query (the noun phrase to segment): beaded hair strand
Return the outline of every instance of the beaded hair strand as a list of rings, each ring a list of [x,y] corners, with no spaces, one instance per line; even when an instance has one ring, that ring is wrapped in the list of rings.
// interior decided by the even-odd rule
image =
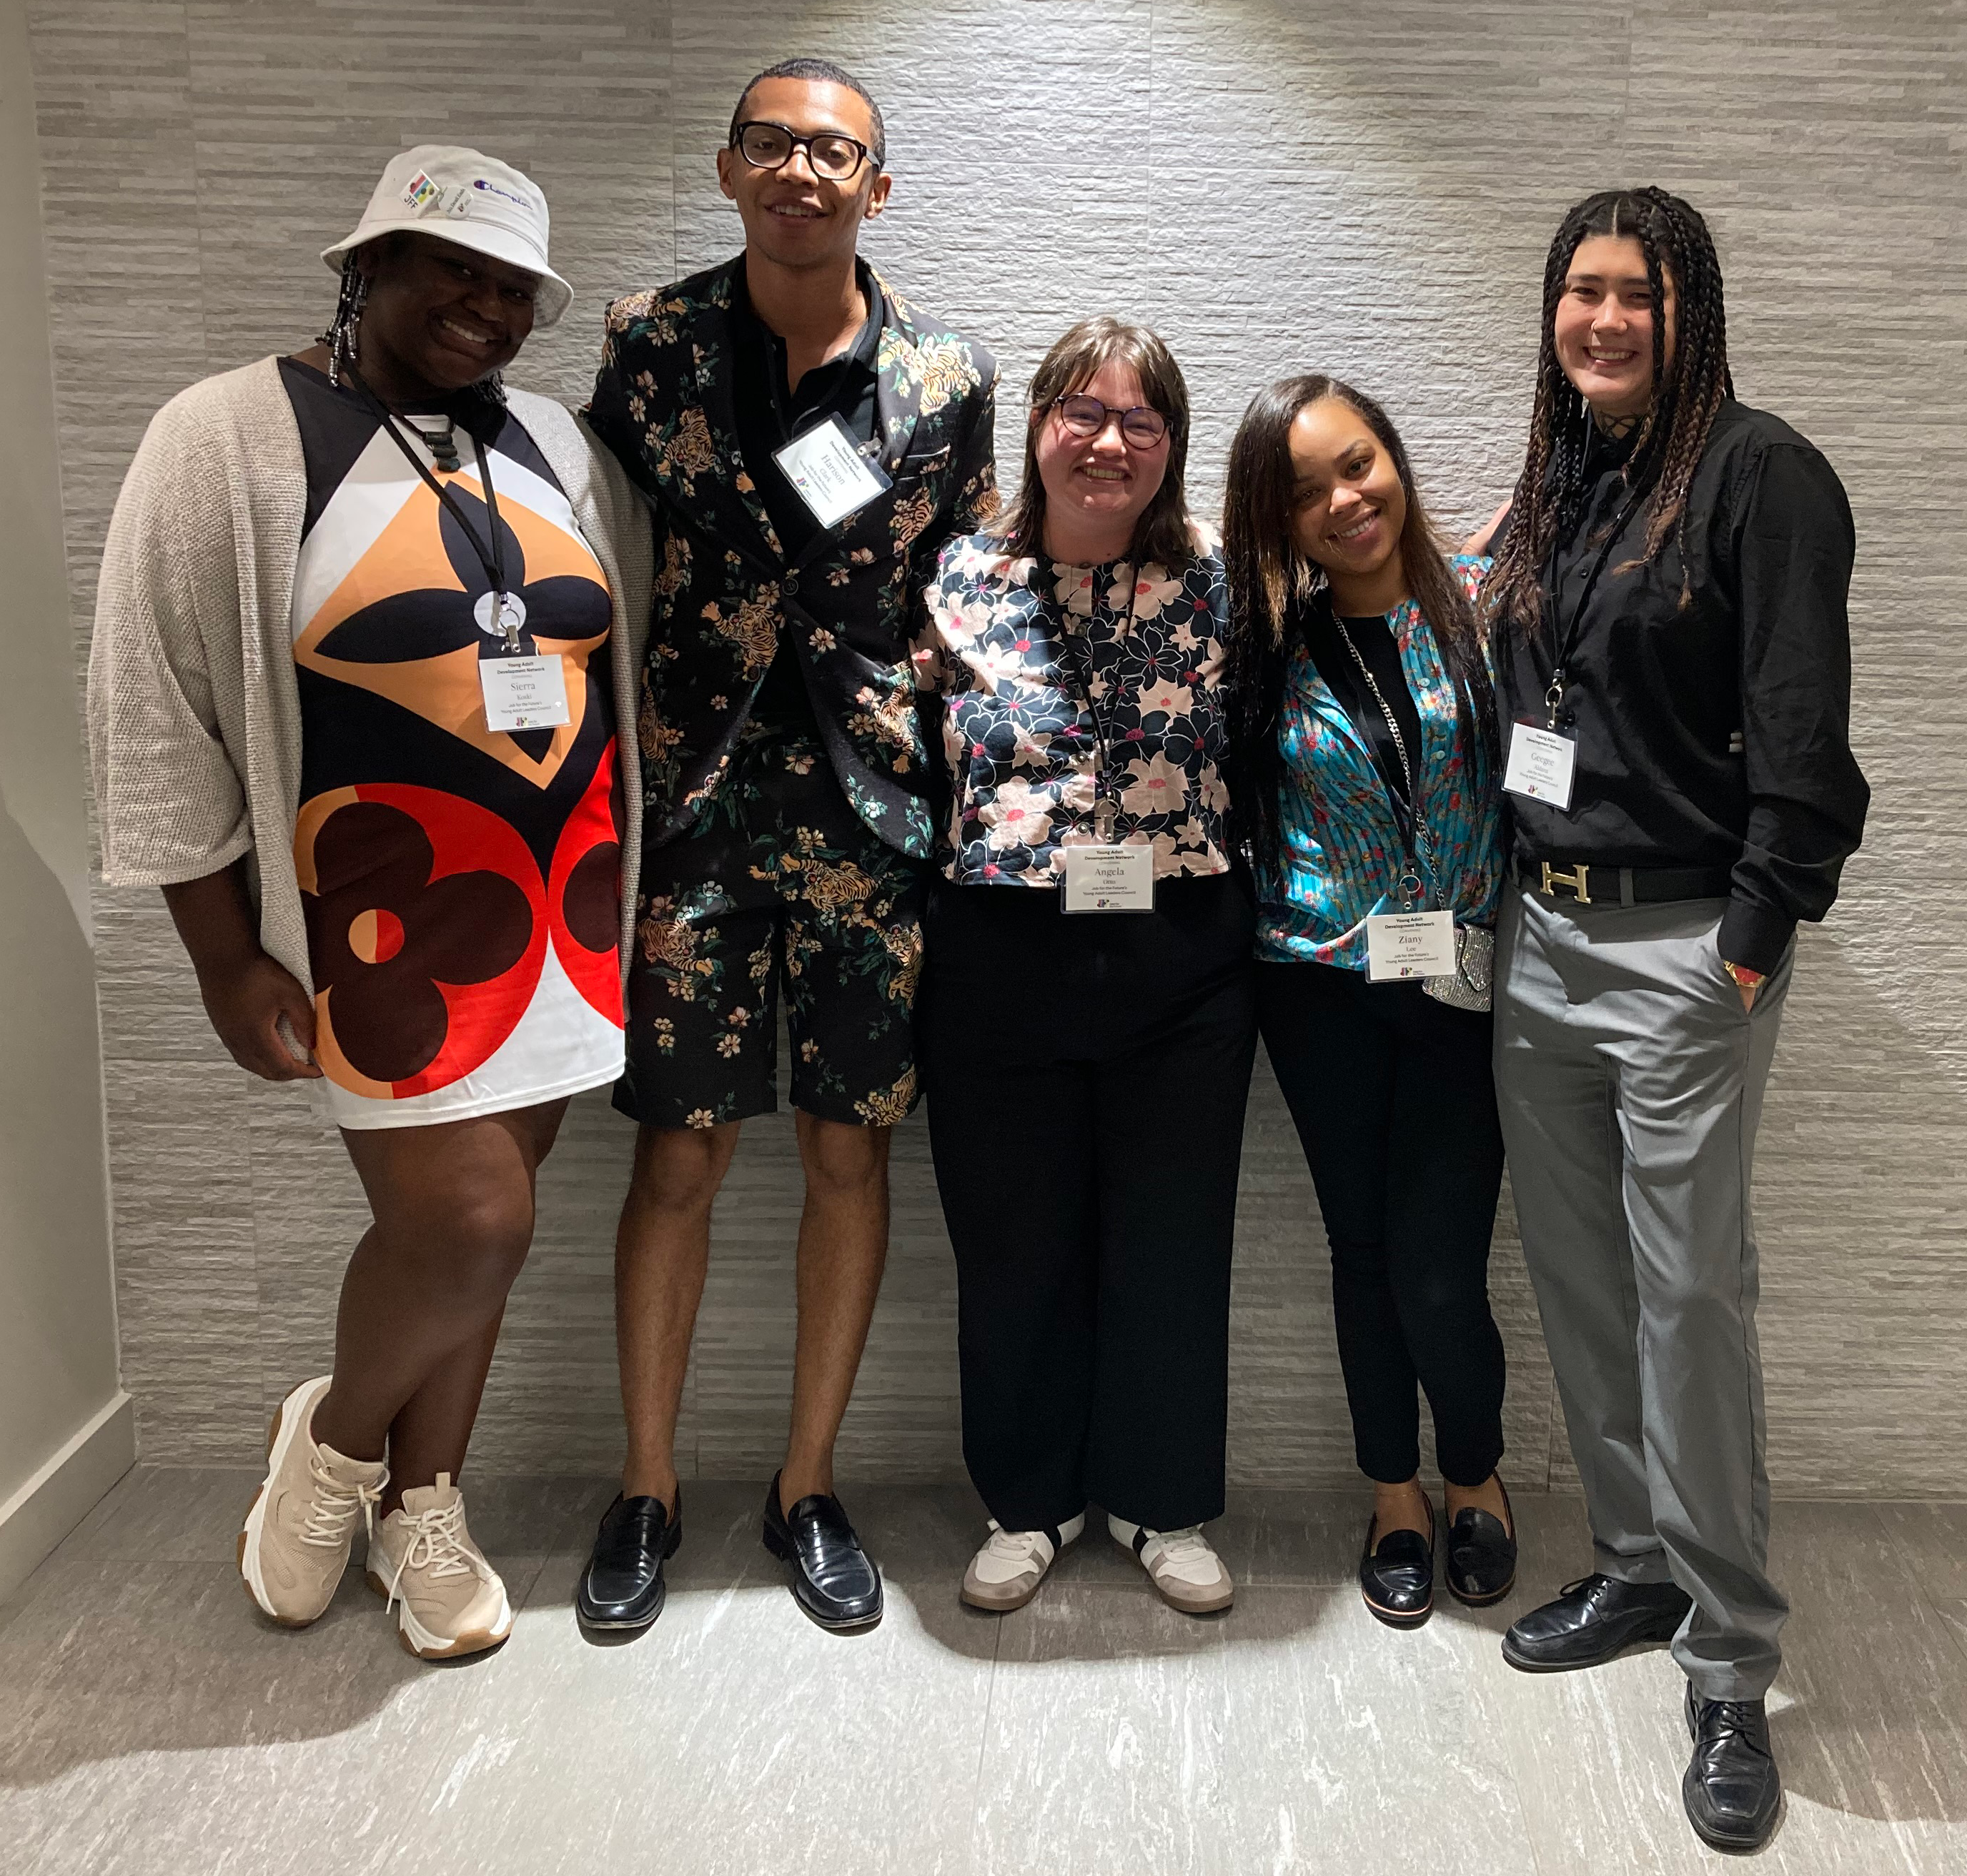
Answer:
[[[1524,466],[1513,497],[1510,523],[1484,599],[1491,625],[1529,633],[1539,616],[1542,572],[1558,541],[1575,528],[1584,507],[1592,414],[1557,360],[1552,328],[1573,257],[1581,241],[1594,235],[1630,236],[1640,244],[1655,308],[1664,308],[1668,279],[1675,294],[1674,359],[1667,362],[1665,318],[1653,319],[1654,400],[1626,468],[1634,486],[1652,486],[1643,511],[1647,529],[1639,560],[1620,564],[1620,573],[1653,560],[1670,535],[1684,530],[1687,492],[1722,402],[1731,395],[1721,270],[1704,219],[1685,201],[1656,188],[1602,192],[1576,205],[1562,219],[1546,259],[1536,392]],[[1683,573],[1681,604],[1690,599]]]

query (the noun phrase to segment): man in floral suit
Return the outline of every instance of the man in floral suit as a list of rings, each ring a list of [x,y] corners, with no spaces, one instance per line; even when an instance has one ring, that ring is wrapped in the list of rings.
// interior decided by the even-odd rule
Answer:
[[[660,570],[637,728],[644,779],[643,873],[629,981],[628,1067],[615,1100],[641,1128],[617,1248],[618,1337],[629,1442],[622,1494],[604,1518],[577,1606],[590,1625],[635,1629],[660,1613],[663,1564],[680,1538],[674,1433],[707,1258],[710,1210],[746,1117],[774,1110],[777,997],[783,990],[792,1046],[791,1096],[807,1189],[798,1240],[798,1324],[790,1440],[764,1509],[764,1541],[789,1563],[800,1606],[829,1629],[864,1628],[880,1618],[882,1586],[832,1492],[832,1448],[864,1346],[886,1254],[889,1133],[916,1099],[910,1017],[921,961],[921,906],[932,845],[931,763],[917,721],[908,647],[921,590],[945,541],[974,530],[994,508],[993,360],[984,349],[924,318],[856,256],[860,225],[884,208],[889,191],[880,112],[858,80],[823,61],[774,66],[746,88],[717,166],[745,228],[744,252],[723,266],[613,304],[589,416],[654,509]]]

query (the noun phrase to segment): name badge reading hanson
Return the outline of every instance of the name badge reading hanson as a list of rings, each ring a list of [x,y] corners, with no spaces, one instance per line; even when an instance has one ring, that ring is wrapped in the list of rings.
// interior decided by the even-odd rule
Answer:
[[[1565,812],[1568,811],[1572,789],[1577,746],[1575,739],[1518,721],[1513,725],[1502,788]]]
[[[773,457],[822,528],[830,528],[863,506],[892,485],[888,476],[864,455],[843,421],[836,414],[773,453]]]
[[[1457,967],[1453,917],[1450,911],[1439,911],[1369,915],[1367,922],[1368,978],[1371,982],[1397,981],[1452,974]]]
[[[488,728],[498,732],[563,726],[571,722],[563,658],[557,654],[525,656],[500,655],[479,660],[478,668]]]
[[[1062,909],[1067,912],[1151,912],[1154,905],[1153,848],[1143,844],[1118,843],[1069,846],[1065,848]]]

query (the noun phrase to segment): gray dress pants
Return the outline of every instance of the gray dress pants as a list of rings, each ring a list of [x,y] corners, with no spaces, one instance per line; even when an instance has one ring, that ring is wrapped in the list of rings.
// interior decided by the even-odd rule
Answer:
[[[1597,1571],[1627,1582],[1675,1581],[1694,1600],[1672,1652],[1702,1699],[1759,1698],[1775,1677],[1787,1603],[1765,1572],[1768,1507],[1761,1369],[1755,1321],[1759,1274],[1749,1205],[1754,1143],[1791,967],[1788,954],[1746,1013],[1716,949],[1724,899],[1584,906],[1505,885],[1497,983],[1495,1070],[1500,1111],[1523,1244],[1590,1513]]]

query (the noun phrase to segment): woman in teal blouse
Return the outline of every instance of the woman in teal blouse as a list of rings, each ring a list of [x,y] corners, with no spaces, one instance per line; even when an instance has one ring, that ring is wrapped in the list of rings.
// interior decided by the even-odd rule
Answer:
[[[1257,877],[1259,1006],[1264,1040],[1309,1160],[1332,1255],[1335,1316],[1359,1464],[1376,1485],[1359,1576],[1368,1609],[1393,1626],[1416,1626],[1432,1610],[1435,1513],[1420,1482],[1416,1382],[1429,1398],[1448,1502],[1448,1586],[1465,1603],[1499,1601],[1514,1582],[1515,1533],[1500,1476],[1504,1354],[1487,1301],[1485,1271],[1504,1159],[1490,1065],[1487,961],[1502,863],[1494,698],[1471,600],[1487,562],[1443,554],[1433,537],[1397,432],[1374,400],[1328,376],[1287,379],[1258,396],[1241,423],[1229,466],[1224,547],[1231,599],[1232,793]]]

